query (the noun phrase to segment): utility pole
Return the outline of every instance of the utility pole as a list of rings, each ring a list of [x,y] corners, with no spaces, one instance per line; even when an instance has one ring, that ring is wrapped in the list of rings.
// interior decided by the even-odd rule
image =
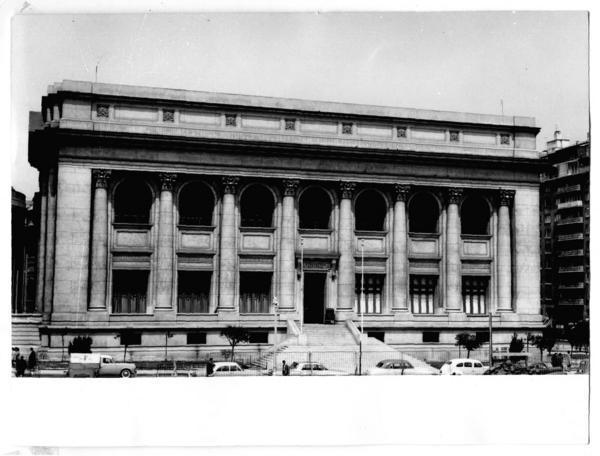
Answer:
[[[361,324],[361,328],[359,346],[359,375],[362,375],[362,347],[364,332],[364,269],[364,241],[365,240],[361,239],[361,291],[359,303],[360,310]]]
[[[493,364],[493,346],[492,335],[493,331],[492,320],[492,315],[491,302],[489,305],[489,309],[488,313],[489,317],[489,367],[491,368]]]
[[[300,287],[301,294],[300,299],[302,303],[302,309],[300,312],[300,334],[303,334],[304,312],[304,282],[303,259],[303,250],[304,242],[302,236],[300,239],[301,254],[300,269],[300,278],[301,282]]]

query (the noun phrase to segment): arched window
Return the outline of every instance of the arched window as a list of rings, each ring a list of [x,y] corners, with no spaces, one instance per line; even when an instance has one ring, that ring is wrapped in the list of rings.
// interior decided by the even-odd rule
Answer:
[[[429,193],[419,193],[410,200],[409,207],[409,232],[426,233],[439,233],[439,206],[437,201],[434,196]]]
[[[461,208],[461,230],[462,234],[467,234],[482,235],[489,234],[489,229],[490,209],[488,203],[483,198],[476,196],[469,196],[463,201]]]
[[[244,190],[241,196],[241,226],[246,227],[271,227],[273,222],[274,202],[273,194],[265,187],[261,185],[253,185]]]
[[[299,207],[300,229],[326,229],[330,228],[330,222],[332,207],[330,196],[321,188],[309,188],[301,194],[299,202]]]
[[[382,231],[385,229],[384,224],[387,210],[387,206],[385,200],[381,194],[374,190],[367,190],[361,193],[360,193],[355,202],[355,220],[356,230]]]
[[[119,184],[115,190],[114,199],[114,221],[117,223],[136,223],[145,224],[150,223],[150,211],[152,204],[152,193],[146,182],[138,178],[128,178]]]
[[[208,226],[212,225],[213,212],[214,208],[214,196],[210,189],[205,184],[198,182],[194,182],[184,186],[179,193],[178,205],[179,211],[179,224],[186,225]]]

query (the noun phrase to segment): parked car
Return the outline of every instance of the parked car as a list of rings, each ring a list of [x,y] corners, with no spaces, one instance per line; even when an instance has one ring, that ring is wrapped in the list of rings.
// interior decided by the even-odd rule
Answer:
[[[446,362],[440,369],[440,374],[445,375],[480,375],[484,373],[487,369],[480,361],[472,359],[453,359]]]
[[[293,362],[290,366],[290,376],[337,376],[348,375],[347,373],[342,371],[334,370],[329,369],[322,364],[317,362]]]
[[[248,376],[257,375],[256,371],[249,370],[245,370],[236,362],[215,362],[213,372],[210,376],[212,377],[227,376]]]
[[[439,371],[433,367],[428,365],[414,365],[410,362],[406,360],[389,359],[378,362],[376,366],[367,370],[367,375],[438,375]]]
[[[118,376],[127,378],[137,375],[136,365],[134,363],[116,362],[113,360],[112,356],[95,353],[73,353],[70,355],[69,366],[67,373],[68,377],[114,377]]]
[[[529,374],[528,368],[526,363],[527,362],[523,360],[513,364],[511,360],[507,360],[502,363],[495,365],[486,370],[483,374],[486,375],[525,375]]]
[[[537,375],[556,374],[562,374],[564,370],[562,367],[555,367],[550,363],[539,362],[529,366],[528,371],[529,374]]]

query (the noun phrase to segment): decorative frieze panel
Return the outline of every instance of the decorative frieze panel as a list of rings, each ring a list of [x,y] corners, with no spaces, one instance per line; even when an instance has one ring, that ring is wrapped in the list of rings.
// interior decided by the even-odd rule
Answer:
[[[239,255],[239,267],[240,271],[274,271],[273,260],[273,256],[263,256],[243,255]]]
[[[328,134],[337,134],[338,124],[337,122],[329,121],[306,120],[302,120],[300,124],[300,130],[302,131],[319,133]]]
[[[489,238],[485,239],[469,238],[463,235],[462,242],[462,252],[463,256],[467,257],[471,256],[480,257],[490,257],[490,242]]]
[[[437,130],[438,129],[427,129],[423,128],[413,127],[411,130],[411,138],[413,139],[429,141],[445,141],[446,137],[445,131],[441,129]]]
[[[218,113],[207,112],[197,111],[181,111],[179,118],[180,123],[201,124],[208,125],[215,125],[215,126],[220,124],[220,114]]]
[[[148,269],[151,265],[150,258],[150,254],[120,253],[113,253],[112,258],[112,269]]]
[[[241,233],[241,251],[266,251],[273,252],[273,233]]]
[[[146,122],[154,122],[158,121],[158,108],[148,108],[132,106],[121,106],[117,105],[115,108],[115,113],[114,115],[116,120],[136,120]]]
[[[439,235],[432,235],[428,236],[420,235],[410,235],[409,240],[409,256],[423,256],[438,257],[440,254]]]
[[[177,270],[214,270],[214,259],[213,255],[191,255],[179,254],[177,260]]]
[[[314,233],[303,231],[300,236],[303,242],[302,248],[306,251],[322,251],[326,252],[331,250],[331,232],[328,230],[322,230],[324,231]],[[301,250],[300,239],[298,242],[298,250]]]
[[[364,235],[357,233],[355,237],[355,249],[358,254],[363,251],[367,254],[384,254],[386,251],[385,244],[386,236],[384,235],[375,236],[373,235]]]
[[[491,261],[467,261],[463,260],[461,267],[461,273],[465,275],[491,275]]]
[[[439,260],[432,260],[421,259],[417,260],[410,260],[409,265],[409,274],[423,274],[440,275],[440,269]]]
[[[179,233],[180,240],[179,244],[179,248],[185,250],[214,250],[213,232],[188,232],[184,231]]]
[[[276,130],[280,129],[280,119],[276,117],[256,116],[242,115],[241,120],[241,124],[243,128],[251,128],[272,130]]]
[[[360,136],[367,136],[391,139],[393,130],[391,126],[387,125],[375,124],[357,124],[357,134]]]
[[[478,144],[489,145],[491,146],[496,144],[496,134],[492,132],[483,132],[467,131],[463,133],[463,142],[466,143]]]
[[[133,229],[124,229],[117,228],[115,231],[115,248],[149,248],[149,231],[145,229],[141,229],[137,230]]]

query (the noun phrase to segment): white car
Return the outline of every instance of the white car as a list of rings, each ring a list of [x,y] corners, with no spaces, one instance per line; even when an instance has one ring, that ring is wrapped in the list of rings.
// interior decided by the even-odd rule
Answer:
[[[317,362],[300,362],[302,363],[293,362],[290,366],[290,376],[335,376],[348,375],[347,373],[340,371],[335,370],[331,370],[326,367],[322,364]]]
[[[425,365],[413,365],[410,361],[393,359],[379,361],[376,366],[367,370],[367,375],[439,375],[439,371],[431,366]]]
[[[479,375],[484,373],[487,369],[480,361],[472,359],[454,359],[450,360],[443,364],[440,370],[440,374],[445,375]]]
[[[215,362],[213,372],[210,376],[212,377],[221,376],[242,376],[257,375],[251,371],[246,371],[242,369],[240,365],[236,362]]]

